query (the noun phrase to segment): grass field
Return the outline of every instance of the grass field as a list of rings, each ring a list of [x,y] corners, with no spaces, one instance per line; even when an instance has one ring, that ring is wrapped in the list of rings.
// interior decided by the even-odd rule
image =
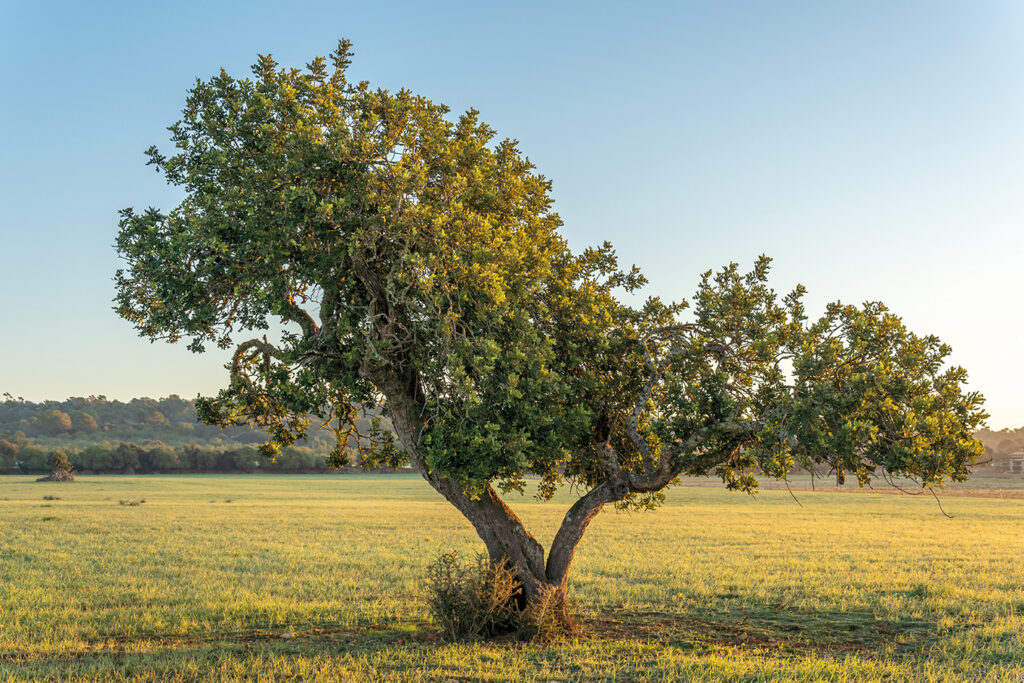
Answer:
[[[44,679],[395,680],[1024,680],[1024,501],[981,497],[948,497],[945,518],[930,497],[801,491],[799,508],[786,491],[765,491],[755,498],[706,487],[677,487],[657,513],[599,515],[577,554],[572,587],[587,635],[551,644],[489,643],[447,644],[438,641],[423,608],[421,581],[428,563],[444,548],[474,553],[480,548],[469,525],[414,476],[198,476],[81,477],[73,484],[36,483],[29,477],[0,477],[0,680]],[[550,504],[517,498],[512,503],[543,542],[550,541],[569,495]]]

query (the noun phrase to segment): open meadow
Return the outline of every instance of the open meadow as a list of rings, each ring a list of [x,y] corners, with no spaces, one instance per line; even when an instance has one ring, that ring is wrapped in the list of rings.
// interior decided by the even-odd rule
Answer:
[[[1023,680],[1024,669],[1024,501],[989,497],[945,497],[946,519],[930,497],[800,491],[801,508],[785,490],[765,490],[755,498],[707,486],[670,489],[666,506],[652,513],[601,513],[579,548],[570,586],[586,633],[578,638],[552,643],[443,643],[427,618],[422,583],[427,565],[442,549],[474,554],[482,548],[467,522],[415,475],[289,476],[81,476],[74,484],[36,483],[31,477],[0,476],[0,679],[302,680]],[[512,496],[512,505],[547,544],[571,497],[565,491],[550,504]]]

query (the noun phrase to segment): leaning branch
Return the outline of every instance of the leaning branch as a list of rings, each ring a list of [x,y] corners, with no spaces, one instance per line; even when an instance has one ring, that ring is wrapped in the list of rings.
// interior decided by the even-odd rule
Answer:
[[[588,525],[600,511],[606,503],[613,502],[616,498],[608,482],[603,482],[582,497],[567,511],[552,543],[545,570],[547,581],[554,586],[563,587],[576,549]]]
[[[295,302],[293,298],[290,298],[282,304],[282,314],[288,320],[297,324],[301,327],[303,334],[306,339],[310,339],[319,331],[319,327],[311,316]]]
[[[282,352],[267,341],[265,336],[263,339],[252,339],[242,343],[238,346],[233,354],[230,373],[232,378],[243,382],[249,390],[253,389],[252,381],[244,371],[242,365],[247,354],[254,350],[263,354],[265,365],[269,363],[270,358],[278,359],[282,358]]]

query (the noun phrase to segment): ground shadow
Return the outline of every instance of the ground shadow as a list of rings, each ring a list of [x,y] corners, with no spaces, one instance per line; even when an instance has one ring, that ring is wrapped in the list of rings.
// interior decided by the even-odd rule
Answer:
[[[936,632],[936,623],[915,619],[879,620],[872,611],[808,611],[769,605],[747,605],[726,611],[696,610],[672,612],[618,609],[605,609],[582,620],[583,630],[593,638],[646,640],[684,649],[696,649],[722,646],[744,649],[771,649],[781,653],[804,654],[811,652],[823,655],[860,654],[866,656],[884,652],[888,654],[919,650],[928,637]]]
[[[813,654],[824,657],[909,655],[919,651],[936,632],[936,624],[918,620],[879,620],[870,612],[799,611],[788,607],[749,604],[718,611],[694,609],[672,612],[633,610],[622,607],[599,607],[579,619],[580,632],[574,638],[607,645],[638,643],[691,651],[695,654],[724,648],[783,657]],[[445,644],[435,627],[424,621],[403,620],[384,623],[328,624],[286,630],[270,626],[242,631],[182,635],[153,633],[124,635],[110,634],[101,641],[82,642],[77,650],[59,653],[0,651],[0,670],[31,677],[45,670],[86,674],[114,670],[152,673],[166,670],[184,659],[204,667],[213,667],[226,656],[236,660],[264,657],[370,655],[388,650],[420,650],[423,655]],[[490,643],[493,647],[512,648],[530,647],[511,638]]]

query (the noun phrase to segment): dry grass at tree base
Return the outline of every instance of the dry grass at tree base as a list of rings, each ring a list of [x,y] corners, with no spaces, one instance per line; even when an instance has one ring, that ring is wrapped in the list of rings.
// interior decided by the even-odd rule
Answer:
[[[428,487],[413,476],[204,476],[79,477],[74,487],[34,483],[31,477],[0,478],[0,681],[52,679],[115,680],[449,680],[1024,680],[1024,537],[1024,505],[1015,500],[958,497],[943,500],[953,519],[943,518],[929,497],[801,491],[799,508],[785,491],[766,491],[756,498],[698,486],[673,489],[665,509],[645,514],[601,513],[580,547],[571,585],[584,635],[555,641],[446,642],[428,615],[425,580],[428,566],[443,549],[471,559],[481,548],[470,527]],[[544,542],[552,537],[569,497],[550,503],[513,499],[513,505]],[[143,500],[146,505],[119,505],[122,500]]]
[[[38,482],[72,482],[75,478],[74,473],[69,470],[56,469],[50,474],[35,480]]]

